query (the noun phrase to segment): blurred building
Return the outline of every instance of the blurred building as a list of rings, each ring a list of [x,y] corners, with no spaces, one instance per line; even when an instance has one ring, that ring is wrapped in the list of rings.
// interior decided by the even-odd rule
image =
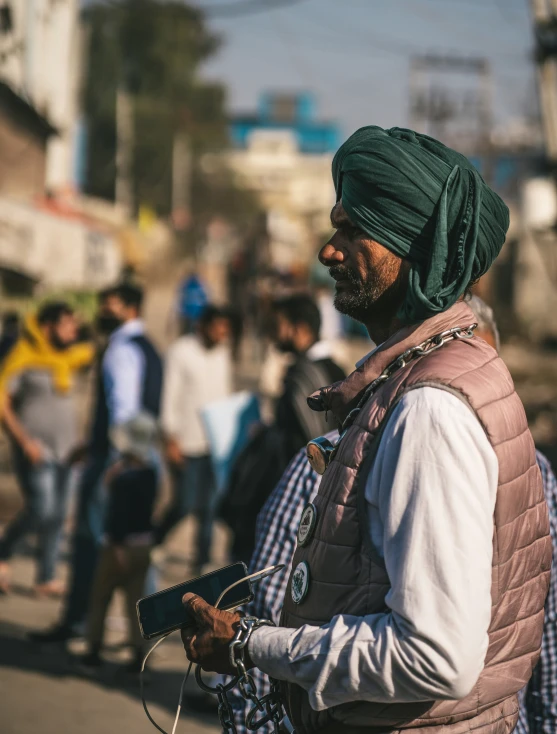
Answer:
[[[47,144],[46,173],[45,183],[48,189],[60,189],[72,185],[74,180],[74,158],[75,144],[79,129],[78,94],[81,65],[79,11],[79,0],[2,0],[0,7],[0,79],[34,108],[58,133],[50,137]]]
[[[330,211],[335,199],[331,176],[332,158],[339,145],[340,131],[335,123],[318,119],[314,97],[309,93],[293,94],[266,93],[261,97],[258,110],[255,114],[234,116],[230,123],[230,135],[233,147],[227,155],[229,164],[242,185],[257,192],[267,212],[267,226],[271,256],[275,267],[281,270],[288,270],[307,265],[314,258],[317,238],[330,228]]]
[[[93,291],[115,281],[124,267],[136,269],[145,257],[145,244],[140,233],[117,206],[79,196],[77,192],[78,151],[82,131],[79,102],[82,64],[83,30],[79,20],[80,0],[0,0],[0,293],[3,307],[42,292],[57,290]]]
[[[24,99],[14,92],[12,88],[0,81],[0,196],[7,196],[19,199],[30,199],[44,194],[46,177],[48,145],[55,131],[48,121],[31,105]]]

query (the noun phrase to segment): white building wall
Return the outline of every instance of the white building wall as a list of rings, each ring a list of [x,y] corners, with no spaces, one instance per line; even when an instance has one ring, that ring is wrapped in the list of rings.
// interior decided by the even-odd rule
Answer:
[[[73,290],[94,290],[105,287],[118,279],[123,263],[122,253],[114,234],[95,229],[79,221],[61,218],[14,201],[0,198],[0,267],[23,273],[35,279],[45,288],[59,288]]]
[[[26,99],[59,131],[59,135],[50,140],[47,157],[47,186],[53,189],[60,189],[73,184],[73,161],[78,115],[78,98],[81,61],[81,50],[79,16],[79,0],[12,0],[13,22],[12,33],[0,35],[0,78]]]
[[[331,175],[332,154],[307,154],[300,152],[294,132],[280,130],[259,130],[252,133],[246,149],[231,151],[227,157],[229,164],[242,184],[258,192],[267,211],[271,250],[277,267],[289,267],[298,263],[307,263],[315,257],[315,235],[321,235],[330,225],[330,211],[336,200]]]

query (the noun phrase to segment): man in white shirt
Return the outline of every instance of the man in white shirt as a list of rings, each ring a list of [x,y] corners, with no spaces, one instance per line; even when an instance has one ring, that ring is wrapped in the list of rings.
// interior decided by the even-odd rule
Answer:
[[[199,521],[199,532],[195,565],[199,568],[209,561],[215,505],[215,485],[209,452],[209,445],[200,412],[206,404],[229,396],[232,392],[232,360],[228,341],[230,334],[230,320],[225,310],[208,305],[201,316],[196,334],[180,337],[171,347],[166,358],[161,421],[165,439],[165,454],[173,479],[173,500],[157,531],[157,540],[159,544],[163,542],[170,531],[189,513],[195,512]]]
[[[551,558],[548,518],[533,441],[510,375],[494,350],[474,335],[474,316],[462,299],[470,284],[487,271],[503,245],[508,224],[508,209],[465,158],[428,137],[404,129],[362,128],[341,147],[332,165],[338,200],[331,217],[336,231],[319,255],[337,282],[336,307],[365,324],[372,339],[380,345],[345,382],[321,390],[307,401],[312,409],[332,412],[342,433],[338,446],[323,440],[307,445],[311,464],[323,475],[318,492],[302,514],[291,575],[278,628],[243,621],[236,615],[214,610],[197,597],[187,594],[183,601],[195,617],[195,626],[183,631],[186,655],[209,671],[232,672],[229,645],[236,633],[244,648],[234,647],[234,660],[256,666],[281,682],[282,699],[298,734],[362,734],[366,732],[419,732],[505,734],[513,729],[518,716],[517,693],[528,680],[539,653]]]

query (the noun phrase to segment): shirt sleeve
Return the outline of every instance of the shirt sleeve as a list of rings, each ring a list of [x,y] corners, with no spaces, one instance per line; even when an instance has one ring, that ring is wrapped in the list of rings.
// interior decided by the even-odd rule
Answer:
[[[363,617],[340,615],[322,628],[306,626],[298,630],[260,629],[252,636],[250,651],[253,661],[269,675],[301,685],[309,694],[311,707],[318,710],[357,700],[391,703],[464,698],[473,687],[483,667],[488,644],[488,630],[491,614],[491,574],[494,509],[498,477],[498,460],[477,418],[463,401],[449,392],[429,387],[409,392],[400,402],[387,423],[366,487],[366,494],[370,534],[377,539],[377,526],[382,527],[381,551],[392,586],[386,598],[387,612]]]
[[[103,372],[109,416],[109,426],[121,425],[134,417],[140,412],[142,405],[143,380],[145,367],[143,354],[138,346],[131,341],[111,345],[107,351],[103,363]]]
[[[175,438],[179,436],[181,429],[182,421],[180,413],[182,402],[180,398],[182,389],[181,387],[183,378],[181,372],[179,354],[176,348],[177,344],[169,349],[165,363],[164,376],[162,395],[161,418],[161,424],[164,432],[167,436]]]

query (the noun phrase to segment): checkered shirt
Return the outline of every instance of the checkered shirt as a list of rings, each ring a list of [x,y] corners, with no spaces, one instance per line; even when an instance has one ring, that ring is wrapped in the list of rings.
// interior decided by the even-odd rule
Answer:
[[[317,492],[321,477],[312,470],[303,449],[293,459],[259,515],[256,530],[256,547],[250,563],[250,573],[274,565],[285,564],[285,570],[259,583],[254,601],[246,608],[246,612],[259,618],[270,619],[278,625],[291,568],[292,560],[296,546],[297,531],[304,507]],[[246,734],[245,717],[252,707],[251,702],[247,703],[237,695],[237,688],[229,695],[234,711],[238,734]],[[268,677],[256,667],[252,672],[259,696],[265,695],[270,690]],[[259,730],[259,734],[270,734],[272,727],[268,726]],[[339,437],[337,431],[326,435],[331,440],[335,440]]]
[[[519,720],[514,734],[557,734],[557,567],[554,562],[551,570],[550,587],[545,609],[544,633],[542,643],[540,660],[527,687],[521,693],[521,704]],[[544,489],[549,511],[550,527],[554,557],[557,549],[557,480],[546,457],[538,451],[537,460],[542,476]]]

